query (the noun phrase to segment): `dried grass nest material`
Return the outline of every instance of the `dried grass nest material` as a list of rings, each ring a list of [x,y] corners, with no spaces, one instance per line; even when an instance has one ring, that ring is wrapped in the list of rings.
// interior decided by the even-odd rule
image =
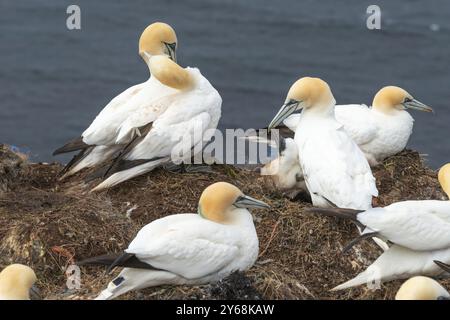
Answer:
[[[334,219],[305,214],[304,209],[312,205],[301,198],[291,201],[275,190],[269,178],[260,176],[254,172],[224,165],[213,166],[211,173],[196,173],[180,174],[157,170],[102,193],[87,193],[88,187],[82,181],[89,171],[60,182],[57,175],[62,166],[58,164],[31,164],[1,145],[0,152],[0,182],[7,186],[0,193],[0,269],[13,262],[26,264],[35,269],[43,296],[48,299],[90,299],[106,286],[113,275],[106,275],[103,267],[82,267],[81,289],[74,291],[66,289],[65,268],[75,260],[124,249],[142,226],[169,213],[196,212],[198,198],[205,187],[216,181],[227,181],[236,185],[246,193],[271,205],[272,210],[254,212],[255,223],[260,241],[260,256],[255,266],[245,273],[236,273],[216,284],[201,286],[163,286],[125,294],[121,299],[386,299],[393,298],[402,281],[385,283],[380,290],[372,291],[364,286],[339,292],[329,292],[331,288],[353,277],[364,269],[380,254],[380,250],[369,241],[357,246],[346,255],[341,254],[342,247],[357,235],[354,225]],[[386,160],[374,170],[380,194],[378,205],[386,205],[396,201],[410,199],[445,199],[434,171],[426,167],[418,153],[413,151],[405,151]],[[441,282],[450,289],[450,281]]]

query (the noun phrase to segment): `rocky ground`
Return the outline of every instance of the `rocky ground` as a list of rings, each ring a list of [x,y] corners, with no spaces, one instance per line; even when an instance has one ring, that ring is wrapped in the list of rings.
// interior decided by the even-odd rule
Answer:
[[[85,172],[63,181],[58,181],[58,173],[63,167],[59,164],[29,163],[26,156],[12,151],[6,146],[0,146],[0,269],[11,263],[24,263],[35,269],[43,298],[49,299],[91,299],[105,286],[114,275],[106,275],[103,267],[81,267],[81,290],[67,290],[65,269],[75,261],[100,254],[118,252],[124,249],[140,228],[153,220],[171,213],[196,212],[198,198],[205,187],[216,181],[227,181],[236,185],[246,193],[271,205],[272,210],[254,212],[255,223],[260,241],[260,256],[255,266],[245,273],[237,273],[216,284],[197,287],[158,287],[127,294],[121,299],[355,299],[392,299],[402,282],[398,281],[383,284],[380,290],[373,291],[364,286],[339,292],[329,292],[331,288],[353,277],[367,267],[381,252],[371,241],[364,242],[344,255],[340,250],[358,234],[353,224],[334,219],[305,214],[305,209],[311,206],[306,197],[290,200],[274,189],[271,180],[254,172],[223,165],[212,166],[212,173],[196,173],[180,174],[157,170],[102,193],[88,193],[90,185],[84,183]],[[439,186],[436,172],[426,167],[417,152],[405,151],[387,160],[373,170],[381,196],[375,201],[381,206],[400,200],[415,199],[445,199]],[[450,284],[448,280],[441,282],[449,289]]]

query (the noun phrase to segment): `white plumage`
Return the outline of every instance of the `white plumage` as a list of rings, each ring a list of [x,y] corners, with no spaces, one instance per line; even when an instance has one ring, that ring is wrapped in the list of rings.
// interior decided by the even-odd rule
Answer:
[[[372,197],[378,195],[374,178],[368,163],[361,151],[334,116],[335,100],[328,85],[323,80],[316,78],[300,78],[290,89],[284,104],[269,126],[269,130],[277,125],[296,110],[303,109],[295,134],[294,139],[298,149],[300,165],[303,173],[307,188],[311,196],[314,205],[320,207],[336,206],[341,208],[364,209],[370,208],[372,204]]]
[[[378,196],[374,178],[366,159],[358,147],[331,114],[325,117],[308,116],[308,110],[304,110],[302,118],[295,134],[295,138],[299,151],[299,157],[306,184],[314,205],[320,207],[336,206],[341,208],[366,209],[371,208],[373,196]]]
[[[396,244],[415,250],[436,250],[450,248],[450,201],[426,200],[422,201],[407,201],[395,203],[383,208],[374,208],[358,214],[357,218],[361,223],[367,227],[364,233],[373,232],[378,232],[379,236]]]
[[[420,275],[437,276],[445,272],[433,261],[437,260],[446,263],[450,262],[450,248],[433,251],[414,251],[397,245],[393,245],[386,251],[373,263],[364,271],[352,279],[334,288],[333,291],[341,290],[360,285],[367,284],[375,285],[379,283],[385,282],[397,279],[405,279],[415,275]]]
[[[175,159],[184,160],[191,157],[191,149],[195,149],[211,138],[220,118],[222,99],[218,93],[196,67],[184,69],[190,76],[193,82],[192,87],[166,96],[151,103],[130,116],[121,126],[118,137],[135,136],[137,127],[153,122],[151,129],[146,136],[122,158],[127,161],[148,159],[152,161],[113,174],[97,186],[94,190],[99,190],[110,187],[129,179],[152,170],[163,163],[167,163]]]
[[[245,208],[269,208],[262,202],[242,194],[240,190],[231,184],[220,182],[212,185],[205,189],[199,201],[199,214],[180,214],[172,215],[156,220],[142,228],[125,252],[132,255],[142,262],[152,267],[152,270],[126,267],[96,299],[111,299],[129,291],[151,286],[156,286],[164,284],[203,284],[220,280],[235,271],[244,271],[251,267],[255,262],[258,256],[259,244],[251,213]]]

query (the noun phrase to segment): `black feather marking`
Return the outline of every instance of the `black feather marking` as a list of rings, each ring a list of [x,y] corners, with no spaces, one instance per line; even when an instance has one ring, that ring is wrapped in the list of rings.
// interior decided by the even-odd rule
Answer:
[[[83,149],[71,159],[61,171],[61,172],[58,174],[63,175],[69,171],[69,170],[80,162],[90,154],[94,148],[95,147],[88,147],[90,148]]]
[[[76,265],[80,266],[87,265],[104,265],[109,266],[117,259],[118,255],[116,254],[107,254],[99,256],[98,256],[85,259],[76,263]]]
[[[371,238],[378,236],[378,232],[371,232],[373,233],[368,233],[361,235],[350,242],[343,248],[342,253],[344,254],[350,250],[353,246],[366,239]]]
[[[124,277],[120,276],[118,277],[113,280],[112,281],[112,282],[116,287],[120,285],[125,279]]]
[[[343,218],[344,219],[348,219],[352,221],[356,224],[361,228],[364,229],[365,227],[364,225],[360,223],[357,219],[357,215],[362,212],[364,212],[364,210],[358,210],[339,208],[311,208],[306,210],[307,213],[315,213],[320,214],[326,216]]]
[[[104,173],[103,178],[108,177],[117,172],[122,170],[117,169],[125,165],[121,162],[129,152],[145,138],[152,128],[153,122],[138,128],[140,135],[136,134],[128,144],[122,149],[118,155],[113,161],[108,170]],[[144,160],[139,160],[142,161]],[[147,161],[148,162],[151,160]]]
[[[83,142],[83,137],[80,136],[80,137],[73,139],[68,142],[63,146],[55,150],[53,153],[54,156],[59,154],[71,152],[81,150],[89,147],[91,146]]]
[[[434,260],[434,263],[438,265],[440,268],[449,273],[450,273],[450,265],[444,263],[440,261]]]
[[[108,268],[106,272],[109,273],[116,267],[121,267],[136,268],[141,269],[160,270],[148,264],[141,261],[133,254],[128,253],[124,252],[116,258],[113,262]]]
[[[113,268],[118,267],[122,267],[142,269],[155,270],[161,270],[141,261],[133,254],[125,253],[120,254],[108,254],[90,258],[81,261],[76,263],[76,264],[80,266],[89,265],[101,265],[108,266],[107,272],[110,272]]]

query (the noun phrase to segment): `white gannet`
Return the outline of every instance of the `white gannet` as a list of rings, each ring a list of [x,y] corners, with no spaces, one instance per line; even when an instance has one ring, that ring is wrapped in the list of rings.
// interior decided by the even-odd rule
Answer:
[[[150,171],[159,166],[174,161],[173,157],[178,156],[191,158],[191,151],[210,139],[214,133],[221,115],[221,109],[222,99],[218,92],[200,72],[197,68],[183,68],[165,56],[159,55],[150,58],[149,64],[152,75],[163,84],[176,90],[176,92],[159,99],[140,109],[129,117],[121,126],[117,137],[128,137],[132,139],[106,171],[103,167],[99,172],[106,179],[92,190],[96,191],[108,188],[127,180]],[[154,108],[165,110],[158,117],[154,116]],[[138,128],[145,128],[143,131]]]
[[[33,286],[37,280],[37,278],[34,272],[30,267],[20,264],[12,264],[3,269],[0,273],[0,300],[30,300],[30,295],[34,298],[38,297],[37,289]]]
[[[174,92],[173,89],[162,84],[154,77],[150,74],[149,79],[145,82],[131,87],[126,90],[111,100],[97,116],[88,128],[84,131],[80,137],[72,140],[62,147],[55,150],[54,155],[76,151],[80,151],[66,166],[63,171],[67,176],[73,174],[86,167],[91,167],[100,163],[111,157],[121,147],[117,145],[117,137],[120,125],[135,111],[142,107],[146,106],[152,101],[159,98]],[[148,65],[150,57],[157,55],[166,55],[176,62],[176,56],[177,38],[175,32],[172,27],[164,23],[156,22],[147,27],[143,32],[139,40],[139,54]],[[154,112],[156,117],[162,111],[155,107]],[[128,143],[128,141],[122,139],[121,143]]]
[[[428,277],[420,276],[415,277],[411,278],[404,282],[398,291],[395,297],[395,300],[450,300],[450,295],[448,291],[441,285],[436,281]]]
[[[318,208],[312,209],[310,211],[333,216],[337,216],[350,219],[356,222],[364,228],[361,238],[372,237],[377,237],[416,251],[429,251],[450,248],[450,201],[430,200],[421,200],[419,201],[405,201],[394,203],[383,208],[374,208],[362,211],[332,208],[333,209],[322,209]],[[444,166],[439,170],[438,179],[445,193],[450,197],[450,163]]]
[[[269,129],[274,128],[293,112],[303,109],[301,119],[296,129],[294,140],[297,146],[299,154],[299,160],[306,184],[314,205],[320,207],[336,206],[341,208],[362,209],[369,209],[372,204],[372,196],[378,196],[375,181],[366,158],[354,141],[348,135],[341,124],[337,122],[334,116],[335,99],[327,83],[320,79],[306,77],[300,79],[293,84],[288,93],[285,103],[270,124]]]
[[[450,248],[432,251],[415,251],[398,245],[394,245],[382,253],[380,257],[373,262],[367,269],[359,274],[354,278],[332,289],[334,291],[341,290],[360,285],[367,284],[373,285],[379,282],[385,282],[400,279],[405,279],[415,275],[437,276],[443,274],[444,270],[437,265],[434,261],[441,261],[450,262]]]
[[[108,287],[96,299],[112,299],[131,290],[136,290],[148,287],[166,284],[181,285],[181,284],[196,285],[218,281],[235,271],[244,271],[252,267],[258,256],[259,245],[252,215],[246,208],[270,208],[267,204],[245,195],[236,187],[228,183],[218,182],[207,187],[203,192],[200,198],[198,208],[198,214],[175,214],[154,221],[143,227],[121,256],[104,256],[88,259],[79,263],[79,265],[94,264],[109,265],[110,269],[119,266],[125,267],[117,277],[109,283]]]
[[[259,169],[261,175],[270,176],[277,189],[287,193],[298,192],[302,190],[306,190],[306,186],[301,169],[298,156],[298,151],[297,146],[292,138],[286,138],[280,137],[280,141],[278,149],[279,156]]]
[[[425,105],[411,96],[408,92],[401,88],[394,86],[386,86],[377,92],[373,100],[372,107],[368,107],[362,104],[340,105],[335,105],[335,116],[337,121],[342,124],[349,135],[358,145],[365,155],[371,166],[375,166],[381,161],[388,157],[396,154],[402,151],[406,146],[413,129],[414,118],[405,110],[412,109],[428,112],[433,112],[433,109]],[[283,121],[284,125],[295,132],[301,118],[301,114],[293,114]]]

